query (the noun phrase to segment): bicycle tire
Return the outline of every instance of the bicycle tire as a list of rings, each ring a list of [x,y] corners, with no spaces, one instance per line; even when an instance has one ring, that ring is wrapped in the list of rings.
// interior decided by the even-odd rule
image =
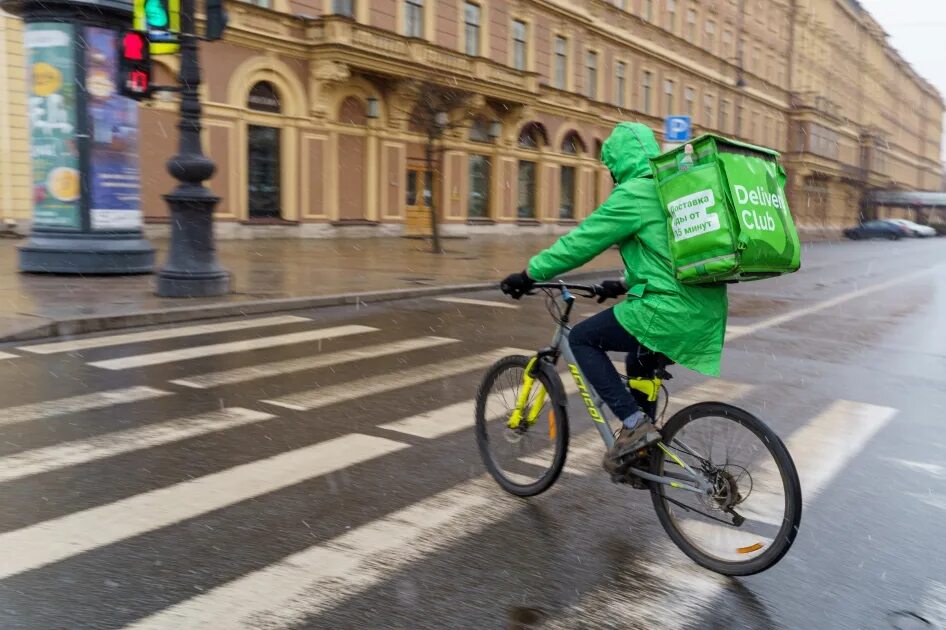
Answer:
[[[499,377],[505,371],[511,369],[525,369],[532,358],[522,355],[512,355],[500,359],[488,369],[477,391],[475,414],[475,430],[477,442],[481,457],[488,471],[495,481],[506,491],[516,496],[523,497],[535,496],[545,491],[555,483],[564,468],[569,437],[566,405],[560,403],[566,400],[563,383],[553,370],[535,369],[535,377],[546,390],[549,396],[549,403],[555,411],[556,423],[555,450],[551,466],[541,478],[530,484],[519,484],[505,476],[490,450],[489,437],[487,429],[486,405],[488,397]]]
[[[660,523],[671,539],[685,554],[698,564],[714,572],[729,576],[746,576],[762,572],[774,566],[788,551],[797,535],[802,513],[802,495],[797,471],[789,452],[780,438],[761,420],[749,412],[734,406],[717,402],[702,402],[690,406],[673,415],[662,430],[664,444],[670,444],[677,433],[689,423],[704,417],[724,417],[739,423],[758,438],[777,464],[785,494],[786,506],[782,523],[768,548],[764,553],[742,562],[733,562],[720,559],[705,553],[688,541],[686,537],[677,527],[664,499],[666,486],[652,482],[650,486],[652,501]],[[651,473],[657,475],[662,474],[662,463],[666,461],[664,454],[660,449],[654,449],[651,461]]]

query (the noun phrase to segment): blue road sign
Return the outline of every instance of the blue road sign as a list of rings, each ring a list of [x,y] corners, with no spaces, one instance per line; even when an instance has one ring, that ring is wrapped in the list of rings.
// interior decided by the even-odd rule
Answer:
[[[684,142],[691,139],[691,120],[690,116],[668,116],[665,120],[665,140],[668,142]]]

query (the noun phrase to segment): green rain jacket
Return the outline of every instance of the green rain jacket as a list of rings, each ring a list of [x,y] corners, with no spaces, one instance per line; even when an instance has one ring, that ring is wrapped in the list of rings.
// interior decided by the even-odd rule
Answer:
[[[628,332],[647,348],[662,353],[675,362],[706,375],[719,376],[728,305],[726,285],[702,286],[682,285],[675,279],[670,255],[666,214],[660,206],[648,159],[659,154],[659,148],[651,128],[639,123],[620,123],[603,145],[601,158],[614,177],[616,186],[609,198],[576,228],[530,260],[527,271],[536,281],[545,281],[581,266],[614,245],[618,245],[626,268],[625,277],[629,289],[627,298],[613,308],[616,318]]]

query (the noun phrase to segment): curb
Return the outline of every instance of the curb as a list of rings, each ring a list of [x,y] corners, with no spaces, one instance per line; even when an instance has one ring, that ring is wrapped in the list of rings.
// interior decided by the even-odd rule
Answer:
[[[55,337],[75,336],[93,333],[204,320],[349,305],[387,302],[437,296],[455,293],[466,293],[497,288],[497,281],[465,284],[399,289],[358,293],[274,299],[135,312],[123,314],[92,316],[49,321],[36,327],[0,337],[0,343],[31,341]],[[571,281],[620,273],[618,269],[583,272],[567,276]]]

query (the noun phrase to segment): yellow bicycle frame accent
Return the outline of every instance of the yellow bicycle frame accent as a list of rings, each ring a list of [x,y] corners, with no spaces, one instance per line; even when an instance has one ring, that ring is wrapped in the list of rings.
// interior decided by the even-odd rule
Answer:
[[[656,377],[651,379],[637,378],[632,378],[627,381],[631,389],[638,391],[646,395],[649,402],[653,402],[657,401],[660,389],[662,385],[662,379]]]
[[[515,429],[521,424],[527,403],[536,379],[531,374],[536,361],[538,357],[533,357],[526,366],[524,373],[522,388],[517,398],[516,405],[507,423],[508,428]],[[548,394],[540,383],[538,394],[536,400],[532,404],[526,417],[526,423],[530,426],[535,423]]]

